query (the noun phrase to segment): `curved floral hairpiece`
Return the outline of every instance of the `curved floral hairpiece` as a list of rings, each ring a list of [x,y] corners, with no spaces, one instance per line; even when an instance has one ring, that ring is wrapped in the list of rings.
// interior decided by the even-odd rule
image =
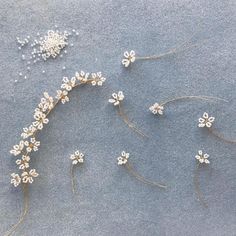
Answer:
[[[148,180],[141,175],[136,172],[132,166],[129,161],[129,158],[130,154],[124,151],[122,151],[121,154],[122,155],[117,158],[117,164],[121,166],[125,166],[130,173],[137,179],[142,182],[146,184],[156,186],[162,188],[166,188],[167,186],[161,183],[155,182]]]
[[[215,117],[211,116],[206,112],[204,112],[202,116],[198,120],[199,122],[198,127],[202,128],[206,127],[210,132],[218,138],[224,140],[225,142],[232,143],[236,143],[236,140],[231,140],[227,138],[226,138],[221,134],[214,129],[213,130],[212,126],[215,120]]]
[[[165,106],[170,103],[180,100],[193,99],[209,101],[218,100],[226,102],[229,102],[226,100],[221,98],[209,96],[180,96],[182,97],[178,97],[159,103],[154,103],[151,107],[150,105],[149,110],[155,115],[163,115],[164,113]]]
[[[198,162],[194,176],[194,184],[196,193],[199,200],[204,207],[208,207],[208,206],[204,200],[202,194],[200,190],[198,176],[199,169],[200,165],[206,164],[210,164],[210,161],[208,160],[209,156],[206,152],[205,155],[202,150],[199,150],[197,155],[195,157]]]
[[[30,156],[31,152],[37,151],[40,145],[40,141],[37,141],[36,136],[38,132],[42,130],[49,121],[48,117],[51,112],[56,106],[60,102],[64,104],[69,101],[69,92],[73,89],[82,85],[86,84],[90,84],[94,86],[101,86],[106,79],[102,76],[101,72],[95,73],[86,73],[82,71],[80,73],[76,72],[75,76],[70,79],[64,76],[62,85],[60,90],[57,90],[57,94],[54,98],[50,96],[47,92],[44,92],[44,96],[41,100],[34,112],[34,120],[31,125],[23,129],[23,131],[21,135],[22,139],[18,144],[13,146],[13,149],[9,152],[15,156],[21,156],[21,160],[20,158],[15,161],[21,173],[20,174],[16,173],[11,173],[11,183],[16,187],[22,184],[24,195],[24,209],[22,214],[19,220],[5,235],[11,235],[22,222],[24,219],[28,211],[28,185],[33,183],[34,179],[39,175],[35,169],[31,169],[30,164]]]
[[[149,137],[137,128],[136,127],[129,119],[123,110],[122,106],[121,105],[122,101],[123,101],[125,96],[124,95],[122,91],[118,91],[117,93],[112,93],[112,99],[111,97],[108,101],[116,107],[118,107],[118,114],[122,117],[123,121],[127,124],[129,128],[133,129],[135,132],[144,137]]]

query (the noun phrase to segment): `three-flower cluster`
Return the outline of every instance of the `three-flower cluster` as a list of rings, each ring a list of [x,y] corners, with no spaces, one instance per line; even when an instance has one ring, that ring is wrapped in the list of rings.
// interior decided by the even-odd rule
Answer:
[[[50,96],[47,92],[44,92],[43,97],[34,112],[34,121],[27,127],[23,128],[23,131],[21,135],[22,141],[21,139],[18,145],[14,145],[10,153],[15,156],[21,156],[21,158],[17,159],[16,163],[18,167],[21,172],[20,174],[14,173],[11,174],[11,183],[16,187],[22,183],[26,184],[29,183],[33,183],[35,177],[39,175],[35,169],[30,169],[30,154],[37,151],[40,145],[40,141],[36,140],[36,136],[37,132],[42,130],[49,121],[48,116],[52,109],[60,102],[63,104],[69,101],[68,93],[75,87],[84,84],[90,84],[94,86],[102,86],[106,79],[102,76],[101,72],[93,73],[86,73],[82,71],[80,72],[76,72],[75,76],[70,79],[64,76],[62,85],[60,90],[57,90],[57,94],[54,98]]]

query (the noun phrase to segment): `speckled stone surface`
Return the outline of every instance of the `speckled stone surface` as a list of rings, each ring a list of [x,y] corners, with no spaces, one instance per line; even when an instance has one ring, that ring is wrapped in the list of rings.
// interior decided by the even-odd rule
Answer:
[[[32,155],[32,167],[36,168],[40,176],[30,188],[30,211],[24,223],[18,229],[15,235],[30,236],[78,236],[236,236],[236,145],[228,144],[219,140],[204,130],[197,128],[197,119],[205,110],[216,117],[215,128],[231,139],[236,138],[235,47],[235,32],[236,8],[234,0],[202,0],[198,1],[186,0],[149,0],[136,1],[114,0],[80,1],[76,0],[30,1],[1,0],[0,9],[0,74],[0,112],[0,236],[15,223],[21,212],[22,204],[22,190],[9,185],[10,173],[17,171],[14,157],[10,156],[9,151],[13,145],[19,141],[21,130],[32,121],[32,114],[44,91],[54,95],[64,75],[73,76],[76,70],[95,71],[102,71],[107,80],[104,86],[100,88],[88,86],[76,89],[70,95],[70,102],[65,105],[58,105],[49,118],[50,122],[38,137],[41,142],[41,149]],[[16,36],[23,37],[29,35],[34,38],[38,32],[44,34],[48,29],[52,29],[56,23],[62,31],[76,29],[79,33],[73,47],[68,47],[66,56],[32,66],[29,78],[25,80],[19,77],[18,73],[27,71],[17,47]],[[188,51],[164,58],[158,61],[137,61],[128,69],[121,67],[122,53],[128,49],[134,49],[138,55],[148,55],[162,53],[190,38],[196,32],[192,42],[205,42]],[[217,96],[227,99],[229,103],[197,101],[192,100],[174,103],[167,106],[164,117],[154,117],[147,109],[153,103],[181,95],[202,95]],[[123,90],[125,95],[124,109],[139,128],[149,134],[149,139],[140,138],[124,124],[114,109],[107,101],[113,91]],[[116,165],[116,158],[123,149],[131,153],[130,160],[138,172],[150,179],[163,181],[169,185],[167,191],[145,185],[139,182],[124,169]],[[210,208],[204,209],[196,198],[193,182],[193,175],[196,164],[194,157],[200,148],[209,153],[211,164],[200,169],[200,187]],[[78,185],[79,196],[72,196],[69,172],[70,164],[69,155],[78,148],[86,154],[84,166],[77,169],[75,173]]]

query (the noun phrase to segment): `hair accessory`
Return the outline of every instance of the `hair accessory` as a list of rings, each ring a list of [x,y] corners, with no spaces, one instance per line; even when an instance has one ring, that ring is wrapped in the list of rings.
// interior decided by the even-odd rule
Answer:
[[[202,150],[199,150],[197,155],[195,157],[198,161],[198,162],[195,172],[194,176],[194,180],[195,190],[198,198],[201,203],[204,207],[208,207],[205,201],[204,200],[200,190],[198,178],[199,170],[200,165],[205,164],[210,164],[210,161],[208,159],[209,155],[206,153],[204,154]]]
[[[155,182],[148,180],[141,175],[136,172],[133,168],[131,164],[130,164],[128,160],[129,158],[129,153],[128,153],[124,151],[122,151],[120,156],[117,158],[118,164],[118,165],[122,165],[126,167],[129,172],[137,179],[142,182],[146,184],[156,186],[162,188],[166,188],[167,186],[163,184],[156,182]]]
[[[213,130],[212,126],[215,120],[215,117],[211,116],[206,112],[204,112],[202,116],[203,117],[200,117],[198,121],[199,121],[198,127],[202,128],[206,127],[210,132],[218,138],[224,140],[226,142],[232,143],[236,143],[236,140],[231,140],[226,138],[221,134],[214,129]]]
[[[118,107],[118,113],[126,124],[127,124],[129,128],[133,129],[135,132],[144,137],[149,137],[137,128],[136,127],[129,119],[123,110],[123,109],[121,105],[122,101],[123,101],[125,96],[124,95],[122,91],[118,91],[118,93],[114,93],[112,94],[112,98],[108,100],[110,104],[111,103],[116,107]]]
[[[70,159],[72,160],[71,171],[71,180],[72,188],[72,192],[75,193],[75,185],[74,170],[75,166],[77,166],[79,164],[83,164],[84,162],[84,155],[85,154],[81,153],[78,149],[74,154],[70,155]]]
[[[153,114],[158,115],[163,115],[164,113],[165,106],[170,103],[180,100],[193,99],[204,100],[208,101],[215,100],[219,100],[223,101],[228,102],[227,100],[221,98],[208,96],[180,96],[182,97],[178,97],[159,103],[154,103],[151,107],[150,105],[149,109]]]
[[[39,176],[39,175],[35,169],[31,169],[30,164],[30,156],[31,152],[37,151],[40,145],[40,141],[37,141],[36,137],[38,132],[42,130],[49,121],[48,116],[56,106],[56,105],[60,103],[64,104],[69,101],[69,92],[73,89],[82,85],[89,84],[93,86],[102,86],[106,79],[102,76],[101,72],[89,74],[82,71],[80,73],[76,72],[75,76],[70,79],[66,77],[63,78],[63,82],[60,90],[57,90],[57,94],[54,98],[50,96],[47,92],[44,92],[43,97],[35,110],[34,115],[34,120],[31,125],[23,129],[23,131],[21,135],[22,139],[18,144],[13,146],[13,149],[9,152],[13,155],[16,156],[20,155],[22,157],[18,159],[17,158],[16,163],[21,173],[11,173],[11,178],[12,176],[11,183],[16,187],[22,184],[24,196],[24,207],[23,212],[19,220],[5,235],[10,235],[15,232],[16,228],[22,223],[25,217],[28,212],[28,185],[33,183],[35,178]],[[72,161],[75,163],[76,160]]]

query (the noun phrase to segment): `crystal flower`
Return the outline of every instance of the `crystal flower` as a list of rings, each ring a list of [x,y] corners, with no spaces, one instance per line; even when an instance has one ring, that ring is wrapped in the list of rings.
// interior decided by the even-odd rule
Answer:
[[[14,145],[12,150],[10,150],[10,153],[14,155],[15,156],[19,155],[22,151],[24,147],[24,142],[25,141],[21,140],[18,145]]]
[[[11,175],[12,179],[11,180],[11,184],[15,185],[13,186],[16,187],[21,183],[21,178],[18,174],[12,173]]]
[[[37,173],[35,169],[31,169],[29,172],[25,171],[23,172],[21,176],[22,178],[22,182],[25,183],[33,183],[34,180],[33,179],[34,177],[38,177],[39,174]]]
[[[204,155],[202,150],[199,150],[198,153],[199,154],[194,157],[201,163],[204,163],[209,164],[210,162],[208,159],[209,155],[207,153],[205,154]]]
[[[53,101],[53,97],[49,96],[50,95],[46,92],[44,92],[44,96],[45,97],[41,98],[41,101],[39,105],[38,106],[41,110],[42,112],[46,112],[47,110],[51,110],[53,107],[54,106]]]
[[[204,112],[203,116],[200,118],[199,117],[199,122],[198,126],[201,127],[205,127],[205,126],[209,128],[211,127],[215,119],[214,117],[209,117],[208,113]]]
[[[28,127],[23,128],[23,133],[21,135],[22,138],[25,139],[33,135],[34,133],[37,129],[32,125],[31,125]]]
[[[122,91],[117,92],[119,93],[114,93],[112,94],[112,98],[108,100],[109,102],[110,103],[111,103],[115,106],[119,105],[122,100],[124,99],[124,95]]]
[[[46,114],[42,112],[37,109],[35,109],[34,119],[37,120],[33,122],[33,127],[34,125],[37,129],[41,130],[43,129],[43,125],[46,124],[48,124],[49,121],[47,117],[46,119]]]
[[[76,72],[75,76],[77,80],[81,82],[82,83],[86,83],[88,81],[89,73],[85,73],[84,71],[79,72],[81,73],[77,72]]]
[[[52,57],[54,58],[58,56],[59,55],[61,50],[68,44],[67,39],[68,41],[68,37],[66,33],[62,33],[57,31],[49,30],[45,36],[44,35],[43,40],[39,41],[40,53],[41,54],[43,59],[46,60],[48,59],[46,58]]]
[[[124,151],[122,151],[121,156],[120,155],[117,159],[118,163],[118,165],[125,165],[127,162],[129,157],[129,153],[127,153]]]
[[[16,160],[16,164],[19,165],[19,169],[23,169],[22,170],[29,168],[29,164],[30,158],[29,156],[24,155],[23,154],[22,159],[18,159]]]
[[[82,153],[78,150],[76,151],[75,152],[75,153],[70,156],[71,161],[72,159],[72,164],[75,165],[79,163],[83,163],[84,161],[83,156],[84,158],[84,154]]]
[[[74,77],[71,78],[71,80],[67,77],[63,77],[63,84],[61,86],[62,89],[66,89],[67,91],[71,91],[73,87],[74,87],[76,82],[76,78]]]
[[[68,91],[64,90],[57,90],[57,94],[56,97],[59,101],[60,99],[63,105],[64,104],[67,102],[69,102],[69,97],[66,95],[68,95]]]
[[[128,51],[124,52],[124,57],[126,57],[122,60],[122,64],[126,67],[127,67],[132,63],[135,61],[135,51],[131,50],[129,53]]]
[[[157,103],[153,104],[153,105],[149,107],[149,109],[153,114],[157,114],[158,112],[159,115],[163,115],[163,113],[164,107],[161,105]]]
[[[102,77],[102,73],[100,72],[96,72],[98,73],[92,73],[92,77],[93,81],[90,83],[94,86],[99,85],[97,86],[102,86],[102,85],[106,80],[106,78]]]
[[[29,141],[25,141],[24,143],[26,147],[27,152],[30,153],[32,151],[38,151],[38,147],[40,146],[40,141],[36,141],[36,140],[35,138],[31,138],[30,141],[29,143]]]

